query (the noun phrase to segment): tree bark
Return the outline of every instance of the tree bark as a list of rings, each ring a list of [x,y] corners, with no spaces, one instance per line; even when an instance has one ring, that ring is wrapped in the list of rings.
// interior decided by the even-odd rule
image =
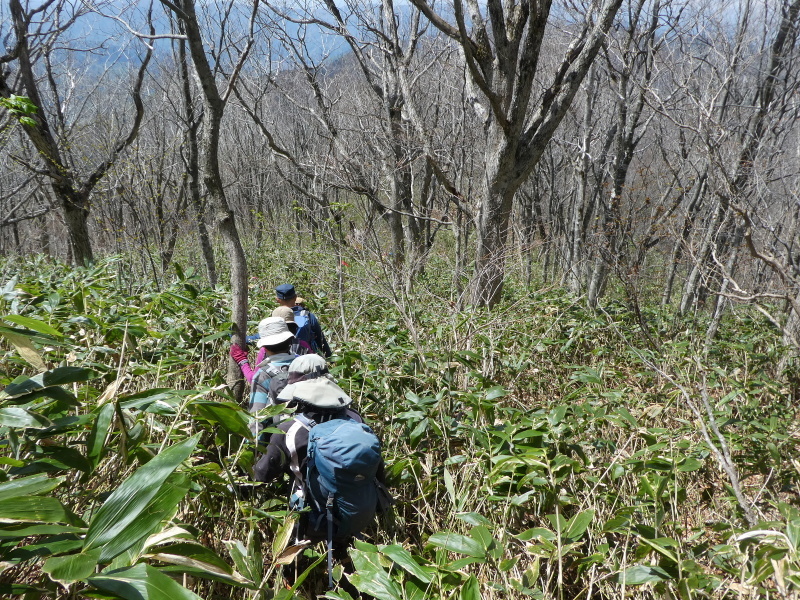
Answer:
[[[540,52],[551,8],[551,1],[536,3],[489,0],[485,3],[486,22],[479,2],[467,2],[470,14],[466,17],[462,0],[454,1],[454,25],[435,12],[426,0],[412,0],[412,4],[421,10],[434,26],[457,42],[463,50],[466,66],[472,81],[481,92],[488,108],[484,180],[477,224],[477,247],[474,273],[471,283],[471,301],[480,306],[492,307],[500,300],[505,274],[506,246],[510,230],[509,223],[514,195],[533,170],[564,116],[597,54],[621,4],[621,0],[605,0],[597,11],[590,14],[556,70],[551,86],[542,94],[540,103],[533,116],[529,117],[534,84],[539,73]]]
[[[58,136],[54,135],[46,114],[34,67],[35,57],[42,53],[50,52],[61,30],[54,30],[44,33],[38,30],[37,35],[48,41],[39,48],[30,48],[30,40],[36,40],[38,36],[29,34],[31,18],[19,0],[8,0],[16,42],[11,52],[1,58],[0,65],[17,59],[22,90],[12,90],[7,81],[9,74],[0,67],[0,96],[7,98],[12,94],[26,95],[38,109],[36,113],[30,116],[34,123],[22,125],[25,133],[38,151],[44,166],[44,172],[50,179],[53,192],[63,211],[69,239],[72,259],[76,264],[83,265],[92,263],[94,259],[89,232],[90,197],[97,184],[136,138],[144,115],[144,107],[141,97],[141,89],[145,73],[152,54],[153,48],[149,47],[139,68],[132,94],[135,110],[132,123],[127,135],[119,140],[103,159],[87,175],[82,176],[71,168],[63,158],[63,151],[69,152],[68,146],[59,145]]]
[[[213,215],[219,232],[224,242],[230,264],[231,273],[230,280],[232,299],[231,311],[232,331],[231,342],[241,347],[245,345],[247,318],[248,286],[248,269],[246,259],[237,228],[234,214],[227,201],[219,165],[219,148],[222,117],[232,86],[252,43],[252,15],[250,35],[235,67],[225,93],[221,95],[204,46],[193,0],[180,0],[175,5],[177,18],[181,21],[186,35],[189,51],[203,100],[204,109],[202,134],[199,140],[199,161],[201,165],[203,182],[212,206]],[[227,381],[236,399],[240,401],[245,388],[240,368],[231,358],[228,362]],[[169,1],[161,0],[168,9],[173,6]],[[252,11],[257,8],[257,0]]]

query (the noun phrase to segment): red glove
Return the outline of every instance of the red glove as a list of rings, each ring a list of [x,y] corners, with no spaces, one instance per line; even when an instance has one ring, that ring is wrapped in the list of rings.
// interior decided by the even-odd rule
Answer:
[[[238,346],[233,343],[230,348],[230,356],[240,365],[248,362],[248,356],[247,352]]]

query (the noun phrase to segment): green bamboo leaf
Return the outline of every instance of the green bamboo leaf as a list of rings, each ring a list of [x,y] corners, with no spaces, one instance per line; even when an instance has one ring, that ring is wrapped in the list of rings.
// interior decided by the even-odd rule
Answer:
[[[44,387],[84,382],[96,377],[97,373],[89,369],[79,367],[67,366],[59,367],[36,376],[31,379],[40,379]]]
[[[574,516],[568,523],[566,529],[562,534],[563,538],[571,540],[578,540],[583,536],[594,517],[595,511],[590,509],[582,512]]]
[[[701,469],[704,465],[704,462],[692,457],[688,457],[683,460],[680,463],[677,470],[680,472],[689,472]]]
[[[31,382],[31,390],[11,396],[7,394],[8,387],[0,392],[0,401],[5,401],[4,404],[24,405],[28,405],[41,398],[50,398],[55,400],[61,405],[65,407],[81,405],[80,403],[71,392],[59,386],[41,387],[37,383],[25,378],[27,382]]]
[[[459,600],[482,600],[479,583],[475,575],[470,575],[466,582],[462,585],[459,591]]]
[[[426,584],[421,586],[413,580],[406,580],[403,585],[405,597],[406,600],[425,600],[429,598],[428,588]]]
[[[388,545],[379,547],[380,552],[391,559],[395,563],[416,578],[426,583],[430,583],[433,579],[433,575],[424,569],[414,558],[412,554],[400,545]]]
[[[115,536],[104,544],[100,562],[107,562],[125,551],[144,543],[147,537],[156,531],[161,523],[174,515],[180,502],[185,496],[190,486],[190,478],[184,473],[172,473],[155,495],[144,508],[136,519],[127,523],[124,528],[118,530]]]
[[[50,558],[45,561],[42,570],[49,575],[51,579],[63,585],[67,585],[77,581],[83,580],[95,573],[96,568],[101,550],[99,548],[86,553],[78,553],[70,555]]]
[[[201,598],[152,566],[144,564],[139,564],[132,567],[114,570],[90,577],[87,580],[92,586],[102,591],[114,594],[125,600],[202,600]]]
[[[233,570],[216,552],[198,543],[192,542],[181,542],[149,549],[150,556],[155,558],[164,562],[170,562],[174,564],[184,564],[177,559],[182,558],[190,559],[205,564],[209,568],[213,567],[216,572],[231,574]],[[173,557],[167,561],[162,557]]]
[[[249,421],[250,417],[237,405],[231,403],[211,401],[195,402],[192,407],[199,417],[213,424],[219,424],[228,432],[238,435],[247,439],[252,436],[249,426]]]
[[[568,521],[563,515],[559,513],[560,514],[550,514],[546,515],[547,519],[551,522],[554,530],[563,538],[568,526]]]
[[[62,333],[48,324],[38,319],[17,315],[8,315],[1,318],[4,320],[37,332],[56,337],[63,337]]]
[[[186,557],[157,554],[149,557],[168,564],[159,567],[160,571],[172,577],[179,578],[185,575],[196,577],[244,588],[255,589],[259,588],[259,582],[254,582],[236,572],[229,573],[214,566],[214,565]]]
[[[166,388],[156,388],[129,395],[119,397],[120,405],[123,409],[134,409],[145,410],[153,404],[158,402],[177,407],[183,401],[183,397],[191,393],[188,391],[183,391]]]
[[[470,531],[470,537],[479,543],[483,549],[485,551],[489,550],[495,542],[495,541],[490,531],[483,525],[473,527]]]
[[[238,586],[253,587],[258,587],[258,581],[254,582],[237,573],[217,554],[212,550],[197,543],[189,542],[183,542],[175,544],[159,547],[151,554],[147,554],[148,558],[175,566],[163,567],[161,572],[174,573],[183,573],[218,581]]]
[[[22,596],[30,592],[30,598],[37,598],[48,593],[47,589],[24,584],[8,583],[0,583],[0,593],[3,597],[14,596]]]
[[[38,333],[28,329],[13,327],[7,327],[0,324],[0,336],[6,337],[10,340],[12,336],[20,336],[26,339],[31,343],[35,342],[43,345],[63,347],[69,345],[64,341],[48,335]]]
[[[506,396],[509,392],[501,386],[496,386],[486,390],[485,395],[485,400],[494,400]]]
[[[75,534],[65,533],[41,538],[30,544],[19,546],[6,555],[6,558],[11,559],[27,560],[39,557],[51,557],[79,552],[83,544],[82,538]]]
[[[431,535],[428,540],[428,544],[437,547],[442,548],[449,551],[468,555],[468,556],[481,558],[485,557],[485,551],[481,543],[473,539],[463,535],[445,531]]]
[[[47,524],[43,525],[18,524],[8,524],[0,523],[0,539],[16,539],[42,535],[55,535],[69,533],[85,533],[86,527]]]
[[[75,469],[84,472],[88,472],[92,469],[88,460],[76,449],[71,447],[57,446],[47,446],[43,448],[43,456],[38,457],[31,465],[49,465],[57,469],[64,470]]]
[[[656,566],[640,565],[635,565],[617,574],[617,583],[625,583],[629,585],[641,585],[647,583],[654,583],[666,580],[673,579],[664,569]]]
[[[615,413],[621,417],[626,421],[633,427],[638,427],[638,422],[624,406],[620,406],[615,409]]]
[[[8,407],[6,408],[0,408],[0,426],[15,428],[43,428],[51,425],[51,421],[43,416],[20,407]]]
[[[217,332],[204,337],[199,340],[200,343],[207,343],[223,337],[230,337],[231,333],[228,329],[224,331]]]
[[[96,468],[104,453],[106,440],[109,433],[114,416],[116,408],[113,403],[109,403],[102,406],[98,412],[94,423],[86,441],[87,452],[86,456],[93,468]]]
[[[95,415],[91,414],[86,414],[82,415],[70,415],[54,418],[52,424],[48,427],[37,432],[37,436],[52,437],[62,435],[73,435],[79,432],[83,432],[89,424],[95,420]],[[50,403],[42,403],[45,405],[37,405],[35,409],[38,412],[51,409]],[[63,407],[57,406],[51,406],[54,414],[63,410]],[[29,406],[28,410],[35,410]]]
[[[280,556],[288,546],[291,539],[296,521],[294,518],[287,518],[276,533],[272,545],[272,550],[273,556]]]
[[[10,498],[26,496],[33,496],[45,494],[53,490],[63,483],[66,477],[51,478],[44,474],[39,474],[30,476],[23,477],[6,482],[0,484],[0,501]]]
[[[478,513],[472,512],[467,512],[463,513],[458,513],[454,516],[468,524],[475,526],[482,525],[489,527],[493,524],[489,519],[482,515]]]
[[[33,391],[45,388],[86,381],[96,376],[95,372],[84,368],[65,366],[41,373],[33,377],[27,377],[21,376],[17,378],[4,389],[0,398],[13,398],[27,394]]]
[[[109,558],[129,547],[145,535],[150,533],[155,522],[146,515],[144,510],[155,508],[161,512],[156,516],[160,521],[166,509],[165,504],[173,501],[178,502],[185,494],[185,490],[164,490],[165,494],[157,499],[158,506],[151,506],[151,502],[158,496],[170,476],[191,454],[197,443],[200,433],[161,452],[124,481],[108,498],[93,517],[85,541],[85,551],[108,543],[112,549],[103,552],[102,560]],[[139,526],[136,522],[140,520],[145,521],[147,527]],[[127,532],[123,540],[116,540],[123,532]],[[177,497],[180,491],[184,493]]]
[[[532,528],[512,537],[515,537],[521,541],[526,542],[535,539],[543,539],[551,542],[556,540],[556,536],[554,532],[545,528]]]
[[[222,540],[227,549],[238,571],[242,573],[248,573],[250,569],[246,547],[238,540]]]
[[[75,518],[56,498],[45,496],[23,496],[8,498],[0,501],[0,514],[4,523],[59,523],[74,524]]]
[[[670,538],[661,538],[649,539],[639,535],[639,541],[651,548],[672,562],[676,564],[678,563],[678,555],[673,551],[668,549],[668,546],[678,547],[678,543],[674,540]]]
[[[402,600],[402,591],[398,584],[392,580],[383,568],[377,562],[377,554],[358,551],[353,551],[352,556],[356,572],[349,576],[349,580],[358,590],[381,600]]]
[[[466,558],[459,559],[441,566],[441,569],[447,571],[454,573],[459,571],[473,564],[482,564],[485,559],[477,557],[464,557]]]

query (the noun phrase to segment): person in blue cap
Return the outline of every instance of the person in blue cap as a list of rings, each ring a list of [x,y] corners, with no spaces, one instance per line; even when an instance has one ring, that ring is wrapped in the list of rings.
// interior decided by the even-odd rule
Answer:
[[[330,357],[332,352],[316,316],[298,302],[298,298],[294,286],[290,284],[283,284],[275,287],[276,300],[279,305],[291,308],[294,312],[295,322],[298,326],[296,334],[297,339],[304,340],[310,344],[314,352],[321,352],[326,357]]]

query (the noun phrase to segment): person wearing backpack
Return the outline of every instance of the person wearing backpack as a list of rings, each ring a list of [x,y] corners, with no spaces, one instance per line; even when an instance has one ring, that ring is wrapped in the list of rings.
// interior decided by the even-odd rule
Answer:
[[[313,352],[310,343],[304,340],[298,339],[296,335],[298,327],[294,317],[294,312],[291,307],[279,306],[272,313],[271,317],[280,317],[285,320],[289,329],[295,336],[295,340],[292,345],[292,353],[301,355]],[[258,334],[246,336],[246,344],[257,342],[261,338]],[[258,353],[256,364],[260,363],[266,356],[263,346]],[[250,382],[254,372],[251,368],[248,382]],[[304,299],[298,298],[298,305],[302,304],[299,301]],[[237,351],[237,356],[243,356]],[[245,352],[242,348],[240,352]]]
[[[358,413],[350,407],[352,400],[333,380],[327,371],[324,359],[317,355],[307,355],[295,359],[290,366],[287,386],[278,394],[277,399],[296,409],[295,416],[279,425],[280,432],[271,435],[266,451],[256,464],[254,475],[256,481],[271,482],[286,474],[290,477],[290,508],[302,512],[297,531],[297,545],[326,540],[327,544],[329,585],[332,589],[332,563],[334,554],[340,559],[346,556],[347,547],[373,520],[377,512],[382,512],[392,503],[386,485],[380,442]]]
[[[331,356],[332,352],[316,316],[301,304],[298,304],[296,291],[292,284],[283,284],[275,287],[276,301],[280,306],[291,308],[294,313],[294,320],[298,327],[296,335],[298,339],[307,341],[311,346],[314,352],[322,352],[326,358]]]
[[[251,367],[245,350],[235,345],[231,346],[230,354],[237,362],[242,370],[244,376],[251,384],[251,391],[248,407],[248,411],[253,414],[274,403],[270,397],[269,391],[271,379],[279,376],[285,377],[290,364],[298,356],[291,351],[296,338],[289,329],[285,320],[279,316],[273,316],[262,320],[259,324],[259,339],[257,343],[260,358],[263,350],[264,359],[257,363],[255,368]],[[251,424],[251,430],[257,441],[260,431],[270,424],[270,419],[263,420],[255,419]],[[280,414],[271,419],[276,423],[284,419]]]
[[[299,356],[302,355],[313,353],[312,347],[308,341],[297,338],[298,325],[295,321],[294,311],[290,308],[285,306],[279,306],[273,311],[272,316],[283,318],[286,323],[288,328],[295,336],[294,340],[291,347],[291,353]]]

